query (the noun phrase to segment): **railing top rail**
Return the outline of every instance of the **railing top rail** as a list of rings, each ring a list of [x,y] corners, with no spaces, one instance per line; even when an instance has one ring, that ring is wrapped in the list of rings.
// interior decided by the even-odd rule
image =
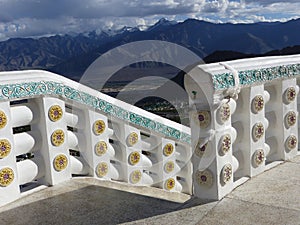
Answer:
[[[0,72],[0,100],[27,98],[44,95],[58,96],[68,100],[77,102],[101,111],[106,114],[152,131],[181,142],[190,143],[191,139],[191,133],[190,128],[159,116],[119,100],[111,97],[93,89],[59,75],[45,71],[37,70],[27,70],[29,71]]]
[[[290,55],[288,56],[280,56],[260,57],[248,59],[243,59],[211,64],[199,65],[200,73],[197,74],[202,78],[203,74],[208,74],[211,78],[211,85],[215,91],[221,91],[235,86],[234,72],[238,72],[239,84],[241,88],[271,81],[278,79],[288,79],[288,78],[300,75],[300,55]],[[199,78],[199,84],[201,81]]]

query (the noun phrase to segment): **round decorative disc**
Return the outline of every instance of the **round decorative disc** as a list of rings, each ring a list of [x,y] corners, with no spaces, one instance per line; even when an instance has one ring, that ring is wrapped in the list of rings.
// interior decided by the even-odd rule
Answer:
[[[106,142],[104,141],[100,141],[96,144],[95,149],[95,151],[96,155],[100,156],[104,155],[107,151],[107,147],[108,149]]]
[[[133,171],[130,175],[130,179],[131,183],[135,184],[139,182],[141,180],[142,174],[140,170],[137,170]]]
[[[200,128],[207,128],[209,126],[211,118],[210,116],[210,112],[208,111],[199,111],[197,114],[197,118],[200,124]]]
[[[9,185],[13,182],[14,178],[14,173],[12,169],[7,167],[0,170],[0,186],[5,187]]]
[[[56,171],[61,171],[65,169],[68,165],[68,160],[66,156],[62,154],[58,155],[54,158],[54,167]]]
[[[163,149],[163,153],[165,156],[169,156],[173,153],[174,149],[174,148],[173,144],[169,143],[165,145]]]
[[[93,126],[93,130],[96,135],[98,135],[102,134],[105,130],[106,126],[104,121],[102,120],[98,120],[96,121],[95,121]]]
[[[263,96],[259,95],[257,95],[253,100],[253,111],[256,113],[260,112],[264,107],[264,101]]]
[[[232,168],[231,164],[227,164],[223,167],[222,172],[222,180],[224,184],[228,183],[231,180],[232,176]]]
[[[64,141],[65,135],[63,130],[59,129],[57,130],[56,130],[52,133],[51,138],[52,144],[55,146],[59,146],[64,143]]]
[[[6,114],[2,111],[0,111],[0,129],[4,128],[5,127],[7,123],[7,119]]]
[[[221,107],[219,111],[219,116],[221,121],[224,122],[228,121],[230,117],[231,112],[230,111],[230,106],[226,103],[224,103]]]
[[[295,112],[293,111],[289,111],[291,112],[288,112],[285,118],[286,124],[290,127],[295,125],[297,120],[297,117]]]
[[[253,137],[255,141],[256,139],[256,141],[260,139],[262,136],[263,138],[264,132],[264,127],[262,123],[256,123],[253,128]]]
[[[135,145],[138,141],[138,134],[135,132],[131,132],[128,137],[127,140],[128,140],[128,144],[131,146]]]
[[[6,139],[0,139],[0,157],[1,159],[4,158],[9,155],[9,154],[11,150],[11,146],[10,142]]]
[[[255,166],[256,167],[260,166],[265,160],[265,154],[263,149],[259,149],[255,151],[253,155],[253,162]]]
[[[61,107],[58,105],[54,105],[52,106],[51,106],[48,112],[48,115],[51,121],[55,122],[61,119],[63,115],[63,111]]]
[[[287,138],[286,142],[286,146],[288,150],[292,150],[296,148],[297,144],[297,137],[295,135],[291,135]]]
[[[285,97],[286,101],[290,103],[294,101],[296,97],[296,91],[294,87],[291,87],[287,89],[285,93]]]
[[[221,150],[223,154],[225,154],[230,150],[231,144],[231,136],[229,134],[225,134],[227,135],[224,135],[222,139]]]
[[[201,142],[199,142],[196,147],[195,152],[195,154],[199,157],[203,157],[204,155],[207,151],[208,143],[206,143],[200,147],[201,146]]]
[[[129,162],[131,165],[135,165],[139,162],[141,157],[139,152],[135,151],[131,153],[130,152],[129,158]]]
[[[170,178],[166,180],[165,184],[165,188],[168,190],[172,190],[175,186],[176,182],[175,184],[175,179],[171,178]]]
[[[106,162],[102,162],[98,164],[96,168],[96,173],[98,177],[103,177],[107,175],[108,171],[108,164]]]
[[[211,186],[213,183],[213,178],[212,173],[208,170],[200,171],[199,169],[197,172],[196,170],[195,178],[197,182],[200,186],[204,185],[207,186]]]
[[[174,170],[175,166],[174,162],[173,161],[169,161],[165,163],[164,168],[164,169],[166,173],[170,173]]]

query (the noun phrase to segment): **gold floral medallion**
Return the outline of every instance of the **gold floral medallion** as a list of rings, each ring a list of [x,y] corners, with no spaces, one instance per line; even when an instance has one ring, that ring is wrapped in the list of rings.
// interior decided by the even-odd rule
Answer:
[[[5,127],[7,123],[7,118],[6,114],[2,111],[0,111],[0,129],[1,129]]]
[[[172,190],[175,186],[176,183],[175,180],[176,179],[170,178],[166,180],[165,184],[165,188],[168,190]]]
[[[100,141],[96,144],[95,149],[95,151],[96,155],[100,156],[104,155],[107,151],[107,147],[108,149],[106,142],[104,141]]]
[[[9,155],[9,154],[11,150],[11,146],[10,142],[6,139],[0,139],[0,157],[1,159],[4,158]]]
[[[131,183],[135,184],[139,182],[141,180],[142,174],[140,170],[137,170],[133,171],[130,175],[130,179]]]
[[[223,123],[229,120],[231,112],[230,113],[230,108],[229,104],[225,103],[220,107],[219,112],[219,116],[222,123],[223,121]]]
[[[52,106],[51,106],[48,112],[48,115],[51,121],[55,122],[61,119],[63,115],[63,111],[61,107],[58,105],[54,105]]]
[[[261,165],[265,160],[265,154],[263,149],[259,149],[255,151],[253,155],[253,160],[255,167],[257,167]]]
[[[175,166],[175,165],[173,161],[170,161],[166,162],[164,166],[164,170],[166,173],[170,173],[174,170]]]
[[[288,112],[285,118],[286,124],[290,127],[295,125],[297,120],[297,117],[295,112],[293,111],[289,111],[291,112]]]
[[[57,130],[56,130],[52,133],[51,137],[51,141],[54,146],[59,146],[64,143],[65,135],[63,130],[59,129]]]
[[[264,133],[264,127],[262,123],[256,123],[253,128],[253,137],[255,141],[256,141],[263,137]]]
[[[231,180],[233,172],[231,164],[227,164],[223,167],[222,172],[222,180],[224,184],[228,183]]]
[[[68,165],[68,160],[66,156],[62,154],[58,155],[54,158],[54,167],[56,171],[61,171],[65,169]]]
[[[130,146],[134,146],[138,141],[138,134],[136,132],[132,132],[128,135],[127,140],[127,141]]]
[[[169,143],[165,145],[163,149],[163,153],[165,156],[169,156],[173,153],[174,149],[174,148],[173,144]]]
[[[253,100],[253,109],[255,113],[257,113],[261,111],[262,109],[263,111],[264,105],[264,101],[263,96],[259,95],[257,95]]]
[[[104,121],[102,120],[99,120],[95,121],[93,126],[93,130],[95,134],[95,135],[99,135],[103,133],[105,130],[106,126]]]
[[[291,135],[287,138],[286,142],[286,146],[288,150],[292,150],[296,148],[297,146],[297,137],[295,135]]]
[[[9,185],[13,182],[14,178],[14,173],[12,169],[7,167],[6,168],[2,168],[0,171],[0,186],[5,187]]]
[[[98,177],[103,177],[107,175],[108,171],[108,164],[106,162],[102,162],[98,164],[96,168],[96,173]]]
[[[135,152],[130,153],[129,158],[129,163],[132,165],[137,165],[135,164],[139,163],[141,157],[139,152],[137,151],[133,151]]]

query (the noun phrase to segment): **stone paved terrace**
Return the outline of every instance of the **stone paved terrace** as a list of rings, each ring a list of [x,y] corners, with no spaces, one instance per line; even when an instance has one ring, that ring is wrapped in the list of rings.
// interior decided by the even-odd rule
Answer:
[[[1,208],[0,217],[0,224],[123,224],[219,224],[289,224],[293,225],[300,224],[300,155],[292,160],[283,163],[249,180],[220,201],[210,202],[204,202],[196,198],[188,199],[188,195],[163,192],[161,197],[166,200],[149,197],[157,194],[154,188],[126,186],[126,192],[119,190],[124,188],[124,184],[112,183],[86,178],[76,178],[72,180],[52,187],[48,187],[32,194],[27,195],[16,201]],[[171,200],[175,199],[185,203],[177,203]],[[137,193],[149,193],[148,197]]]

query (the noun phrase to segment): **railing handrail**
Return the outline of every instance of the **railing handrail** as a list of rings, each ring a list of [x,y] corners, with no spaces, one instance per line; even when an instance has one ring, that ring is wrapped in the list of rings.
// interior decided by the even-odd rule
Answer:
[[[190,144],[191,132],[189,127],[180,124],[154,114],[109,96],[86,86],[59,75],[47,71],[37,70],[28,70],[26,71],[0,72],[0,99],[9,99],[28,98],[40,95],[56,95],[64,98],[68,100],[76,101],[94,108],[119,119],[124,120],[135,125],[139,126],[176,140]],[[105,105],[101,108],[99,104]],[[39,84],[41,87],[37,89]],[[15,93],[12,91],[18,91]],[[89,98],[84,100],[83,98]]]

